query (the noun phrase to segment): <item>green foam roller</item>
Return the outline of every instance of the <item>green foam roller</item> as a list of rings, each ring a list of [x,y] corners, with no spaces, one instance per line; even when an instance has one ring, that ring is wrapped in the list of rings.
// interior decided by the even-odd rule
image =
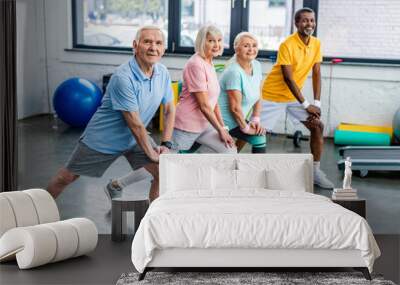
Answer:
[[[366,146],[386,146],[390,145],[391,139],[389,134],[385,133],[362,132],[358,132],[345,130],[335,130],[334,137],[334,143],[338,145],[343,145]]]

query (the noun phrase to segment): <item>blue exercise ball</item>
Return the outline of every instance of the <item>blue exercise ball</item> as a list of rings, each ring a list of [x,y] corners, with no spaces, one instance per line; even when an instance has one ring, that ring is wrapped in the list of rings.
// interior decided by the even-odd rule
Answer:
[[[398,109],[394,116],[393,121],[393,125],[394,135],[398,143],[399,142],[400,144],[400,109]]]
[[[75,77],[77,78],[72,78],[65,81],[60,84],[55,91],[53,98],[53,106],[59,118],[72,127],[85,127],[101,103],[102,97],[102,93],[99,87],[91,81]]]

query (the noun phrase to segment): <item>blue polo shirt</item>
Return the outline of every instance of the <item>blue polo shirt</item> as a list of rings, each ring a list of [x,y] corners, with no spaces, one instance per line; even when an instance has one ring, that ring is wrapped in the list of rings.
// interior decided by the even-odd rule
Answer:
[[[147,126],[155,114],[161,103],[165,104],[171,101],[173,97],[172,95],[171,80],[166,67],[158,63],[154,65],[153,73],[150,78],[145,75],[139,67],[134,56],[130,61],[118,67],[110,79],[105,95],[103,96],[102,103],[89,122],[84,132],[81,137],[82,142],[90,148],[105,154],[117,154],[132,148],[136,143],[134,137],[125,120],[121,111],[138,112],[142,123]]]

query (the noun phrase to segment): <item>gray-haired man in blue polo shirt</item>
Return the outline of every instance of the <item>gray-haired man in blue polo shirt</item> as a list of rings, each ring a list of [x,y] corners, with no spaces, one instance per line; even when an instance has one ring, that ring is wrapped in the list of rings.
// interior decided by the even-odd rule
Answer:
[[[106,169],[121,155],[125,156],[133,170],[143,167],[154,177],[151,187],[149,196],[150,202],[158,197],[158,162],[160,154],[169,151],[166,146],[157,146],[151,137],[147,134],[146,127],[156,112],[161,102],[165,107],[165,125],[162,137],[162,142],[169,142],[171,137],[174,123],[175,111],[172,99],[171,79],[165,66],[158,63],[166,50],[164,45],[165,39],[163,33],[158,27],[146,26],[139,29],[133,42],[134,56],[130,61],[118,67],[111,78],[101,105],[88,124],[69,160],[64,167],[60,169],[50,182],[47,189],[55,199],[64,189],[81,175],[96,177],[102,176]]]

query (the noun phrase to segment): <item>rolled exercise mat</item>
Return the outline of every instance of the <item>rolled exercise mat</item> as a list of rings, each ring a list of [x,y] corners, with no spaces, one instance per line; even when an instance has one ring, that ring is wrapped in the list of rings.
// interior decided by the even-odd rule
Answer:
[[[390,145],[391,138],[389,134],[385,133],[361,132],[350,131],[344,130],[335,130],[334,137],[334,143],[340,145],[371,146],[386,146]]]
[[[393,128],[389,126],[379,126],[365,125],[357,124],[345,123],[341,122],[337,128],[339,130],[343,130],[359,132],[378,133],[385,133],[392,137],[393,133]]]
[[[180,94],[182,89],[182,82],[180,81],[175,81],[171,83],[171,87],[173,92],[173,100],[175,105],[178,103]],[[159,130],[163,132],[163,128],[164,122],[163,123],[164,118],[164,109],[163,104],[160,105],[159,116]]]

